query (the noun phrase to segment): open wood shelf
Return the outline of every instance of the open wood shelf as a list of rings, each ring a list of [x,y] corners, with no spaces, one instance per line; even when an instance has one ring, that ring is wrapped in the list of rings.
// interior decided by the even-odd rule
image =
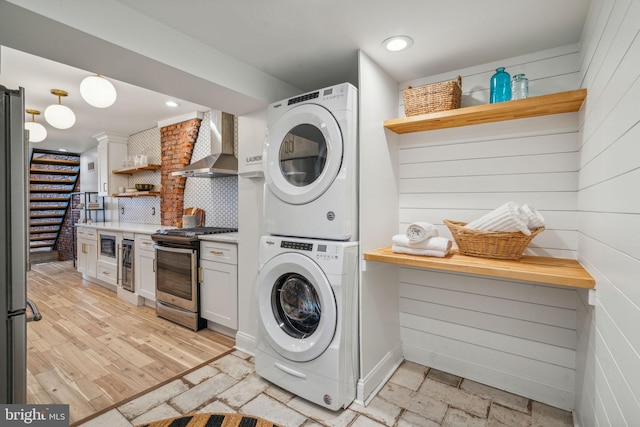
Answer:
[[[155,171],[160,169],[162,165],[156,164],[147,164],[147,165],[121,169],[112,171],[113,174],[122,174],[133,175],[133,174],[145,171]]]
[[[152,191],[141,191],[139,192],[133,192],[117,193],[112,195],[112,197],[155,197],[160,196],[160,192]]]
[[[589,289],[595,288],[595,280],[576,260],[570,259],[523,255],[520,260],[502,260],[467,256],[458,254],[456,251],[443,258],[421,256],[402,254],[392,252],[391,246],[364,253],[365,260],[426,269],[470,274],[521,281],[534,282],[550,285]]]
[[[504,102],[474,106],[422,115],[386,120],[383,126],[397,134],[402,134],[488,123],[579,111],[587,94],[587,89],[576,90]]]

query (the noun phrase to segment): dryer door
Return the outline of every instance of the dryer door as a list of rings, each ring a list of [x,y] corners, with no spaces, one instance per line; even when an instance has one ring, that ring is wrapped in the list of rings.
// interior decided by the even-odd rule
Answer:
[[[334,116],[326,109],[316,104],[303,104],[288,111],[270,128],[263,154],[263,164],[266,184],[277,197],[289,204],[303,204],[311,202],[323,194],[332,184],[340,169],[343,155],[343,139],[339,125]]]
[[[335,334],[337,323],[337,306],[333,291],[327,278],[318,265],[308,257],[295,253],[284,253],[273,258],[262,267],[257,280],[258,320],[265,331],[264,336],[274,350],[287,359],[298,362],[310,361],[321,355],[330,344]]]

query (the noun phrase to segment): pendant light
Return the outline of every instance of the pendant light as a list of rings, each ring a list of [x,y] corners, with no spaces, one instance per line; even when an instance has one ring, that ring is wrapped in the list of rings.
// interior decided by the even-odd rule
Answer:
[[[29,142],[36,143],[43,141],[47,136],[47,132],[46,128],[42,125],[35,122],[35,115],[40,115],[40,110],[27,109],[25,113],[32,114],[31,121],[25,123],[25,129],[29,131]]]
[[[45,109],[44,114],[46,121],[52,126],[58,129],[67,129],[71,127],[75,124],[76,119],[75,115],[71,109],[61,104],[61,97],[65,97],[69,95],[66,91],[58,89],[52,89],[51,92],[53,95],[58,96],[58,104],[52,104]]]
[[[106,108],[111,106],[116,101],[117,95],[116,89],[110,81],[99,75],[87,76],[81,83],[80,88],[81,97],[89,104],[97,108]]]

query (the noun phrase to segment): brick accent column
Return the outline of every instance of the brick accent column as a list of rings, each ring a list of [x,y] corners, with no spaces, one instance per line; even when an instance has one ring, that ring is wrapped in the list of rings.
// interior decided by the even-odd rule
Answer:
[[[184,194],[186,178],[172,176],[171,173],[189,165],[200,127],[201,119],[193,119],[160,128],[161,138],[161,186],[161,225],[175,226],[177,220],[182,218],[184,207]]]

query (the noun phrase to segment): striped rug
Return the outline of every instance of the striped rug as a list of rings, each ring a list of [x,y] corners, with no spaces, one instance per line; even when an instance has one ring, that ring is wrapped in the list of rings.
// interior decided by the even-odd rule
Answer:
[[[156,421],[149,423],[141,424],[135,427],[283,427],[283,426],[261,418],[243,414],[223,413],[204,413],[202,414],[192,414]]]

